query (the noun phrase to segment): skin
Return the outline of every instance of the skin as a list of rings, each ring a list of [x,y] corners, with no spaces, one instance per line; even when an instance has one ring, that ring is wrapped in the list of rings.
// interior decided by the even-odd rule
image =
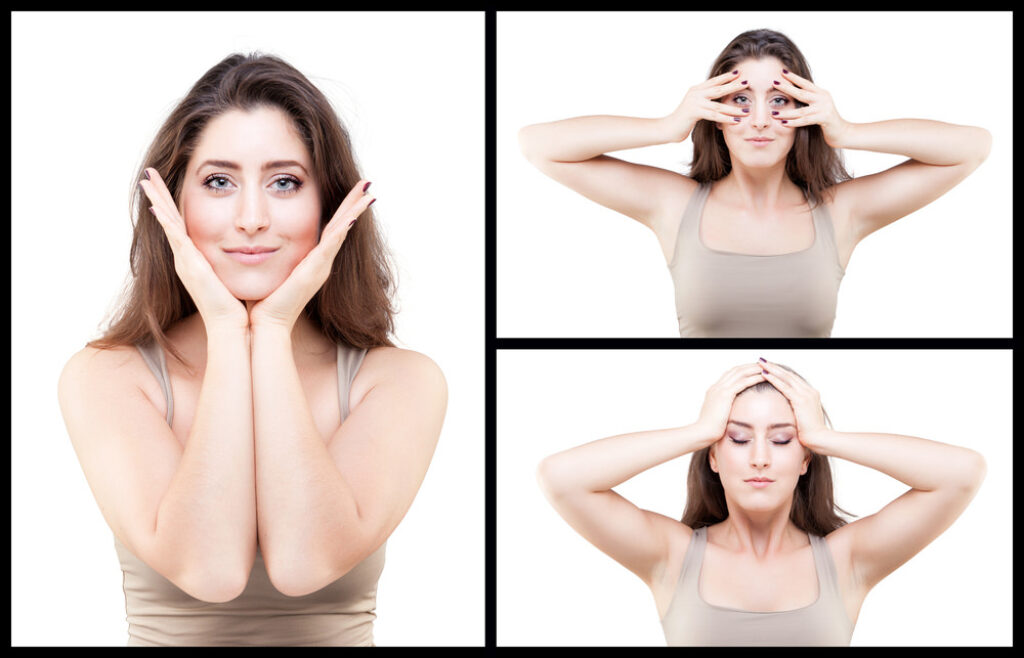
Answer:
[[[211,121],[204,130],[190,159],[181,195],[180,207],[188,235],[225,287],[238,299],[244,301],[250,315],[257,301],[267,298],[285,282],[296,267],[317,245],[321,203],[308,152],[287,115],[277,108],[258,108],[250,112],[235,110],[224,113]],[[258,245],[279,248],[266,262],[256,265],[239,263],[223,251],[227,248]],[[312,352],[319,346],[313,324],[305,316],[296,318],[293,337],[299,351]],[[262,170],[263,163],[271,161],[294,161],[299,164]],[[228,161],[241,165],[239,170],[205,163],[210,160]]]
[[[720,122],[715,125],[722,134],[731,156],[732,171],[715,185],[739,207],[747,209],[751,214],[769,216],[781,213],[792,202],[794,191],[802,201],[802,195],[785,174],[785,160],[795,141],[795,130],[773,117],[772,113],[796,108],[793,97],[775,87],[774,82],[778,80],[782,62],[775,58],[766,58],[761,60],[747,59],[738,64],[736,78],[746,84],[742,89],[717,100],[728,106],[747,111],[738,121]],[[766,137],[774,140],[763,148],[745,140],[753,137]]]
[[[710,468],[720,475],[730,516],[720,524],[716,533],[737,550],[763,557],[776,551],[791,541],[806,543],[805,535],[788,519],[798,478],[806,473],[811,453],[797,440],[796,419],[788,400],[778,391],[755,392],[748,391],[735,397],[724,436],[710,448],[709,457]],[[753,477],[768,477],[775,481],[765,487],[757,489],[744,481]]]

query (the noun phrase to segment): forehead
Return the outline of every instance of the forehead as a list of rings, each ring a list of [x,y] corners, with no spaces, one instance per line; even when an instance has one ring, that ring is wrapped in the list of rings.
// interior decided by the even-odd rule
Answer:
[[[246,161],[261,162],[270,155],[275,159],[293,159],[308,164],[305,145],[288,115],[274,107],[259,107],[248,111],[232,109],[209,121],[197,141],[194,158],[209,157],[239,161],[244,165]]]
[[[795,422],[795,418],[789,402],[782,394],[775,390],[760,392],[751,390],[745,392],[734,399],[730,418],[741,420],[756,426],[787,422]]]
[[[775,57],[767,57],[760,59],[749,58],[739,62],[736,67],[740,72],[740,79],[749,81],[749,87],[756,91],[766,91],[772,88],[772,80],[780,80],[781,71],[784,67],[783,63]]]

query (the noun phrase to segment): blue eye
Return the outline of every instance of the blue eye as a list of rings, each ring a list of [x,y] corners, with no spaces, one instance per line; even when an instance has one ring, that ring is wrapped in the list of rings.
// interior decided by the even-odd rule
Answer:
[[[297,192],[303,183],[294,177],[288,176],[284,176],[273,181],[273,183],[279,193],[288,194]],[[226,177],[218,175],[211,175],[204,180],[203,186],[217,193],[226,191],[229,188],[212,184],[218,181],[229,182]],[[277,183],[289,183],[289,187],[276,187]]]

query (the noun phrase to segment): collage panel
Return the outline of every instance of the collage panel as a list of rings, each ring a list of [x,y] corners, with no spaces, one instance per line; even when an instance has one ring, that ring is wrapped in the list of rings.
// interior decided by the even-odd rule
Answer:
[[[1012,643],[1012,375],[1011,351],[994,349],[768,349],[667,350],[505,349],[498,353],[497,518],[497,642],[499,646],[802,645],[900,646],[1007,645]]]
[[[1006,338],[1012,334],[1012,122],[998,121],[984,103],[959,102],[939,91],[957,79],[980,88],[1004,88],[1009,80],[1001,63],[1012,60],[1012,26],[1005,12],[725,12],[505,12],[498,15],[497,72],[497,334],[499,338],[672,337]]]
[[[12,347],[12,646],[484,646],[486,639],[485,392],[485,17],[483,12],[12,12]]]

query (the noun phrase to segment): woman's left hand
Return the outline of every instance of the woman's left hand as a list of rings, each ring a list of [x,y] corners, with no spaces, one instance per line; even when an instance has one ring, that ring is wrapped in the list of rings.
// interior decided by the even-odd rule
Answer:
[[[806,104],[806,106],[790,110],[781,110],[771,118],[783,122],[783,126],[793,128],[817,124],[821,127],[826,143],[833,148],[841,148],[842,139],[850,124],[840,117],[828,92],[810,81],[784,69],[775,88]]]
[[[290,331],[305,306],[326,281],[331,271],[335,259],[351,227],[362,212],[375,201],[375,197],[365,194],[370,182],[361,179],[350,191],[322,232],[319,242],[296,266],[285,281],[267,297],[252,306],[249,313],[251,327],[272,325],[281,327]]]
[[[774,363],[761,361],[762,373],[766,381],[770,383],[788,399],[793,410],[797,426],[797,437],[801,444],[813,451],[819,443],[818,438],[829,431],[824,419],[819,393],[799,376]]]

